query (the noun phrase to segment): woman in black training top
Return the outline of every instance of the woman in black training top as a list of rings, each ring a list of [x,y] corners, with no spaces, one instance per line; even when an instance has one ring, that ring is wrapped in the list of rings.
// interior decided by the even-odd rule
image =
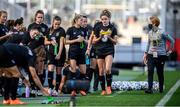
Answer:
[[[80,77],[83,78],[85,78],[86,71],[85,54],[86,48],[85,44],[85,40],[86,34],[84,28],[80,27],[82,26],[82,15],[78,15],[80,14],[76,15],[75,16],[73,20],[73,26],[69,28],[68,29],[66,33],[66,44],[70,44],[68,56],[70,61],[70,65],[72,69],[71,70],[71,75],[72,79],[77,79],[75,78],[76,76],[76,68],[78,64],[81,73]],[[83,91],[80,91],[81,94],[85,95],[87,94]]]
[[[111,13],[107,10],[103,10],[101,14],[100,13],[100,18],[102,23],[99,23],[97,27],[96,25],[93,30],[94,30],[95,39],[94,37],[93,40],[94,44],[95,42],[95,46],[97,57],[97,62],[99,70],[99,80],[102,88],[102,92],[101,95],[103,95],[108,94],[108,95],[112,93],[111,88],[112,79],[111,68],[113,60],[114,54],[114,45],[116,44],[117,40],[117,29],[110,23]],[[105,78],[104,73],[106,73],[106,77],[107,87],[105,92]]]
[[[45,44],[48,44],[47,54],[48,56],[48,78],[49,88],[53,89],[54,85],[53,87],[53,76],[54,70],[56,67],[56,93],[58,90],[59,84],[61,80],[61,70],[64,65],[66,57],[65,53],[64,40],[66,33],[65,35],[65,30],[61,27],[60,26],[61,22],[61,18],[59,16],[55,16],[52,23],[52,27],[49,29],[48,34],[46,37]]]

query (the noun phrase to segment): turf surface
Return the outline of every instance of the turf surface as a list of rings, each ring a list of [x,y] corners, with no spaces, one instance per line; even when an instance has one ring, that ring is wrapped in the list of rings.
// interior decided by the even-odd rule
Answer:
[[[165,72],[165,90],[163,94],[156,92],[154,94],[148,95],[150,94],[145,94],[144,91],[124,91],[126,92],[118,91],[114,91],[112,95],[108,96],[102,96],[100,95],[100,91],[93,93],[90,94],[86,96],[76,98],[76,105],[79,106],[153,106],[157,104],[169,90],[180,78],[180,71],[175,71],[171,72]],[[148,77],[141,72],[127,71],[121,72],[121,70],[119,76],[114,76],[114,79],[112,80],[135,80],[139,81],[142,80],[146,80],[146,78]],[[65,103],[54,105],[49,104],[45,105],[39,103],[46,97],[37,97],[33,99],[21,99],[24,101],[29,102],[29,104],[25,106],[25,105],[20,106],[23,107],[50,107],[63,106],[67,106],[70,104],[67,102],[69,99],[70,98],[66,98],[66,101],[64,100]],[[180,106],[180,101],[179,103],[180,95],[180,88],[178,88],[166,105],[171,106]],[[155,74],[155,80],[157,80],[157,76]],[[0,106],[7,107],[8,107],[1,104],[0,105]],[[0,99],[2,102],[2,96]]]
[[[154,94],[148,95],[150,94],[145,94],[144,91],[128,91],[120,93],[117,92],[113,92],[116,93],[110,96],[100,96],[100,93],[83,97],[80,97],[77,101],[77,105],[82,106],[87,106],[85,105],[92,106],[153,106],[157,104],[160,100],[169,90],[176,82],[179,78],[180,80],[180,73],[179,71],[176,71],[172,72],[165,72],[165,89],[163,94],[156,92]],[[134,80],[143,80],[147,77],[144,75],[140,75]],[[180,95],[175,95],[177,96],[173,96],[173,99],[174,104],[177,104],[174,102],[178,102],[178,99]],[[155,80],[157,80],[157,76],[155,74]],[[178,91],[177,94],[179,94]],[[172,104],[171,106],[173,106]]]

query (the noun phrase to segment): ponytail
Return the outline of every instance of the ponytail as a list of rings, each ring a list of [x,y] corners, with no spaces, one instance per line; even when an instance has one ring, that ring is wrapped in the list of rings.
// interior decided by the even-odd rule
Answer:
[[[72,22],[72,27],[75,23],[77,23],[75,22],[83,16],[79,14],[75,14],[75,16]]]

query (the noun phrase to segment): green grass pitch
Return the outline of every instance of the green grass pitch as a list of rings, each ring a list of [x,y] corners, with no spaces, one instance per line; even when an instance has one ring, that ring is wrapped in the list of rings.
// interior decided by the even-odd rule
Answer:
[[[156,92],[153,94],[145,94],[144,91],[123,91],[125,92],[119,91],[114,91],[112,95],[108,96],[102,96],[100,95],[100,91],[98,91],[94,93],[89,94],[86,96],[81,96],[76,98],[76,106],[155,106],[163,97],[170,89],[180,78],[180,71],[173,71],[171,72],[165,72],[165,90],[163,94]],[[55,105],[49,104],[41,104],[42,100],[46,98],[44,97],[39,97],[27,99],[23,98],[22,100],[29,103],[27,105],[9,106],[2,105],[2,97],[0,97],[0,102],[1,100],[0,106],[7,107],[53,107],[64,106],[68,106],[69,104],[68,102],[69,98],[59,98],[60,100],[64,100],[65,103]],[[135,80],[139,81],[142,80],[146,81],[147,76],[142,73],[144,72],[130,71],[125,71],[121,72],[120,70],[120,75],[118,76],[116,76],[112,77],[115,79],[112,80]],[[166,106],[180,106],[180,100],[179,102],[180,96],[180,87],[179,87],[168,102],[167,101]],[[154,77],[156,81],[157,79],[156,73],[155,72],[155,76]]]

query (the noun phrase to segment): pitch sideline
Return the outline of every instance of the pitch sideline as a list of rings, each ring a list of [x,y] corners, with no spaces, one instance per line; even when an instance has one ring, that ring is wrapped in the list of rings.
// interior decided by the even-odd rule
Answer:
[[[174,93],[178,88],[180,85],[180,78],[176,83],[168,92],[156,105],[155,107],[163,106],[167,103]]]

